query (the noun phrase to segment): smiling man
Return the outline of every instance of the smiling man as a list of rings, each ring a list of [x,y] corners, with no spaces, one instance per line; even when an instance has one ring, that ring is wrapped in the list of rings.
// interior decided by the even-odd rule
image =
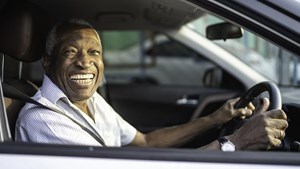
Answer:
[[[92,145],[99,146],[118,146],[129,145],[149,147],[174,147],[182,144],[205,132],[209,129],[221,126],[233,118],[241,116],[243,117],[251,115],[254,108],[252,104],[248,105],[247,109],[234,109],[234,105],[239,99],[229,100],[220,108],[215,112],[205,117],[199,118],[186,124],[161,129],[145,134],[141,133],[123,119],[113,109],[96,91],[103,77],[103,72],[104,68],[102,54],[102,49],[100,37],[93,27],[87,23],[81,20],[70,20],[56,25],[49,34],[46,43],[46,49],[45,54],[42,58],[42,63],[46,73],[42,85],[36,94],[33,99],[51,108],[47,108],[37,105],[27,103],[21,111],[16,126],[16,140],[19,141],[45,143],[60,144]],[[256,109],[256,114],[234,134],[219,139],[204,147],[206,149],[220,149],[233,151],[236,149],[268,149],[279,146],[285,134],[285,130],[287,126],[286,115],[282,110],[273,110],[265,112],[269,104],[266,98],[262,105]]]
[[[39,102],[57,111],[47,109],[31,104],[26,104],[20,113],[16,127],[16,140],[30,142],[62,144],[95,145],[100,146],[108,145],[109,146],[119,146],[130,143],[135,136],[136,130],[119,116],[104,100],[96,91],[102,79],[104,67],[102,57],[102,48],[100,38],[95,30],[87,23],[81,20],[71,20],[56,25],[49,33],[46,43],[46,50],[45,54],[42,58],[42,64],[46,73],[41,88],[33,98]],[[105,138],[105,144],[102,138]]]
[[[57,42],[48,41],[47,45],[47,55],[45,55],[43,62],[43,66],[54,84],[56,84],[62,91],[71,100],[73,104],[93,118],[86,104],[86,100],[90,98],[96,91],[103,76],[103,72],[104,66],[102,60],[102,49],[99,36],[95,30],[87,26],[86,27],[74,24],[65,26],[61,26],[61,29],[56,31],[56,34],[50,34],[49,39],[55,39],[51,37],[56,36],[60,37]],[[56,44],[56,47],[51,45]]]

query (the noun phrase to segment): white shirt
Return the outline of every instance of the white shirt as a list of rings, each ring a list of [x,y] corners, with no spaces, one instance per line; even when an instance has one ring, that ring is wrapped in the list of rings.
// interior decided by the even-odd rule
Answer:
[[[94,116],[95,122],[87,115],[70,102],[66,95],[45,75],[44,77],[43,84],[33,98],[35,100],[43,104],[60,110],[67,115],[93,131],[98,132],[107,146],[120,146],[128,144],[133,140],[136,134],[136,129],[120,117],[104,99],[96,92],[88,101],[88,106]],[[15,140],[18,141],[43,143],[62,144],[92,145],[96,146],[100,146],[102,145],[88,133],[85,131],[77,124],[67,117],[54,111],[33,104],[27,103],[22,109],[19,115],[16,125]]]

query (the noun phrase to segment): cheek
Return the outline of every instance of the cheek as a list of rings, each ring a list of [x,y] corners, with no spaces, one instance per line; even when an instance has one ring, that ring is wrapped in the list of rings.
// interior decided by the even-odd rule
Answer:
[[[102,61],[100,62],[98,62],[96,66],[98,71],[97,83],[100,83],[102,81],[104,74],[104,65]]]
[[[56,66],[54,67],[56,68],[54,68],[57,73],[57,74],[61,74],[61,75],[65,73],[66,73],[67,69],[68,69],[69,65],[64,62],[57,62]]]
[[[102,60],[101,58],[101,60],[97,60],[95,63],[97,68],[100,74],[101,73],[104,71],[104,64]]]
[[[67,74],[68,70],[71,67],[69,66],[73,63],[71,63],[66,60],[57,60],[55,64],[54,63],[51,69],[52,69],[52,72],[54,72],[54,76],[55,76],[60,79],[62,80],[64,79],[66,74]]]
[[[105,71],[104,70],[104,63],[102,61],[100,65],[101,68],[101,72]]]

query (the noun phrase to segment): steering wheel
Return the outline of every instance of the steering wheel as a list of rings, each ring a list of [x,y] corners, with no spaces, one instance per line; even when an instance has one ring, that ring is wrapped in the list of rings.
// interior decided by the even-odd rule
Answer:
[[[278,88],[274,83],[269,81],[265,81],[257,84],[248,90],[240,99],[234,106],[236,108],[241,108],[245,107],[252,101],[260,94],[266,91],[269,93],[269,97],[270,103],[269,110],[276,109],[281,109],[282,103],[280,90]]]
[[[240,99],[234,106],[236,108],[245,108],[250,102],[254,101],[257,96],[266,91],[269,95],[270,105],[268,109],[268,110],[277,109],[281,109],[282,103],[280,90],[278,88],[273,82],[268,81],[264,81],[264,82],[259,83],[250,88],[247,92],[242,95]],[[224,136],[226,134],[231,134],[243,124],[247,121],[238,117],[233,119],[224,125],[222,130],[220,136]]]
[[[268,110],[277,109],[281,109],[282,105],[281,93],[280,92],[279,88],[274,83],[269,81],[265,81],[257,84],[250,88],[247,92],[242,95],[240,99],[234,106],[236,108],[242,108],[246,107],[249,103],[256,99],[257,96],[266,91],[269,95],[270,104]],[[221,132],[220,136],[224,136],[226,134],[231,134],[236,130],[242,126],[246,121],[246,119],[242,119],[238,117],[233,119],[224,125],[224,127],[221,131]],[[280,148],[277,148],[277,150],[289,150],[290,146],[288,142],[284,139],[282,139],[282,140]]]

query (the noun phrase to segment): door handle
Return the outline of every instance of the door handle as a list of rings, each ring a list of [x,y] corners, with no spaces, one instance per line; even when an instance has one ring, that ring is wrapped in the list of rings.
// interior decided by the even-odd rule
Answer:
[[[176,103],[178,105],[197,105],[198,104],[198,100],[196,99],[188,99],[187,96],[183,96],[183,98],[177,100]]]

